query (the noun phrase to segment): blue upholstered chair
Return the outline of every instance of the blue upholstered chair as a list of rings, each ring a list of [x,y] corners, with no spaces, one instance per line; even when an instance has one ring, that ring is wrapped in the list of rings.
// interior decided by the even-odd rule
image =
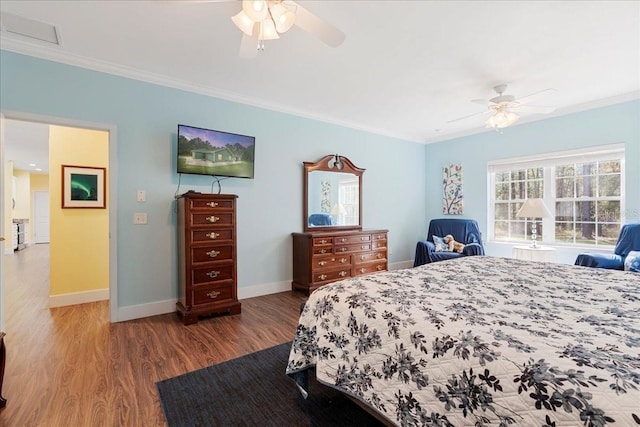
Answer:
[[[589,253],[580,253],[576,259],[575,265],[608,269],[623,270],[626,256],[632,251],[640,251],[640,223],[635,223],[631,224],[626,224],[622,226],[613,254]]]
[[[333,225],[333,221],[331,215],[326,213],[319,213],[315,214],[311,214],[309,217],[308,222],[309,226],[329,226]]]
[[[485,253],[481,239],[481,235],[477,221],[470,219],[456,219],[444,218],[442,219],[435,219],[430,221],[427,238],[426,240],[422,240],[417,243],[414,261],[414,267],[425,264],[464,256],[475,255],[484,255]],[[443,237],[447,235],[452,235],[456,241],[465,244],[463,253],[444,251],[436,251],[436,246],[433,240],[434,235],[438,237]]]

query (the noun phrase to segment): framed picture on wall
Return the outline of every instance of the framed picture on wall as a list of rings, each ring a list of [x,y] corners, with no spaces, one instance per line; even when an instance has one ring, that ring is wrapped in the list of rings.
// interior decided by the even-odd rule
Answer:
[[[105,182],[106,168],[100,167],[72,166],[70,165],[62,165],[62,208],[97,208],[102,209],[106,208],[106,199]]]

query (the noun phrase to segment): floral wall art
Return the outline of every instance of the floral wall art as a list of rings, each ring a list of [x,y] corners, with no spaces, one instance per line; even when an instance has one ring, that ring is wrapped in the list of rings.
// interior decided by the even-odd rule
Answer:
[[[463,183],[462,164],[451,164],[443,168],[443,177],[442,181],[443,191],[443,214],[461,215],[463,212]]]
[[[321,212],[326,213],[330,213],[331,209],[331,183],[327,181],[321,181]]]

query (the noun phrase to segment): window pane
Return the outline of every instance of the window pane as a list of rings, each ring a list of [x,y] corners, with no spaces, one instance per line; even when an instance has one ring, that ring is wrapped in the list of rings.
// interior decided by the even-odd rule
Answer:
[[[514,219],[517,218],[516,215],[518,211],[519,211],[523,204],[524,203],[519,202],[517,203],[510,203],[509,206],[509,217],[510,219]]]
[[[595,213],[596,201],[585,201],[583,202],[576,202],[576,208],[575,212],[577,221],[595,221]]]
[[[604,222],[614,222],[619,223],[621,218],[620,205],[620,201],[597,201],[598,216],[598,220]]]
[[[621,172],[620,165],[620,161],[616,160],[617,161],[601,162],[599,164],[599,172],[600,174],[609,173],[619,173]]]
[[[506,221],[495,221],[494,224],[494,230],[495,238],[498,239],[507,239],[508,237],[508,222]]]
[[[575,235],[576,239],[576,243],[580,243],[593,244],[595,243],[595,223],[576,222],[576,231]]]
[[[576,179],[576,197],[596,197],[595,190],[595,185],[596,181],[594,176],[584,176]]]
[[[524,200],[525,198],[525,183],[522,181],[518,182],[512,182],[511,185],[511,199],[517,199]]]
[[[525,238],[526,234],[526,230],[525,223],[524,221],[513,221],[511,224],[511,235],[512,237],[517,239],[521,239]]]
[[[509,200],[509,184],[507,183],[498,183],[500,184],[496,184],[495,188],[496,194],[496,200]]]
[[[535,180],[531,181],[527,181],[527,198],[542,198],[543,196],[543,184],[542,180]]]
[[[592,163],[576,164],[576,175],[588,175],[595,174],[597,169],[596,168],[596,163],[594,162]]]
[[[602,224],[598,226],[598,244],[609,245],[614,245],[617,243],[617,239],[620,232],[620,224]]]
[[[557,242],[573,243],[574,239],[574,232],[572,223],[555,223],[555,238]]]
[[[620,174],[615,174],[613,175],[603,175],[599,176],[598,188],[599,194],[598,192],[599,197],[620,196]]]
[[[574,165],[562,165],[564,166],[560,166],[556,167],[556,177],[573,177],[575,173],[575,170]]]
[[[556,213],[555,217],[556,221],[573,221],[574,217],[573,208],[573,202],[556,202]]]
[[[565,198],[574,197],[574,182],[575,182],[574,178],[561,178],[556,180],[556,198]]]
[[[533,179],[542,178],[543,176],[543,168],[531,168],[527,169],[527,178],[529,179]]]
[[[507,220],[508,218],[508,204],[504,203],[496,203],[495,208],[495,220]]]
[[[497,172],[495,175],[495,182],[504,182],[509,181],[509,177],[510,173],[508,172]]]
[[[522,170],[517,170],[511,171],[511,179],[514,180],[524,180],[526,175],[526,171],[524,169]]]

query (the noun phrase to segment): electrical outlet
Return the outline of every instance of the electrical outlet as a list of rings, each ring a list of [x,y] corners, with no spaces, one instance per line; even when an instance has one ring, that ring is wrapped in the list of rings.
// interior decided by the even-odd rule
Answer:
[[[147,223],[147,213],[134,213],[134,224],[137,225],[146,225]]]
[[[146,194],[144,190],[138,190],[137,193],[137,202],[145,202],[146,200]]]

